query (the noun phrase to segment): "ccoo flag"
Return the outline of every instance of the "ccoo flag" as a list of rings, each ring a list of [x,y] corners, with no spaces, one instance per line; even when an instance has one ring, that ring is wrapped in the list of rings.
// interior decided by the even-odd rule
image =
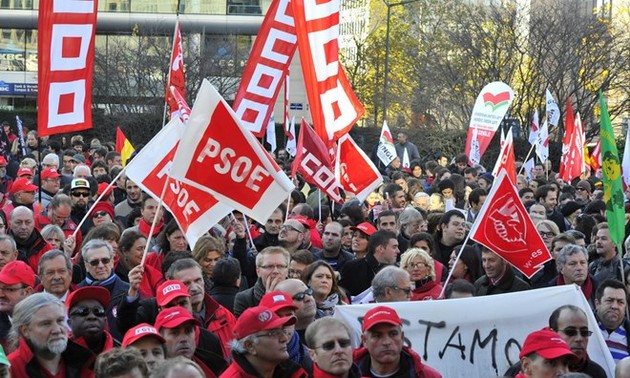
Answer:
[[[621,177],[621,167],[615,139],[605,100],[601,91],[599,93],[599,99],[601,111],[600,122],[600,136],[601,146],[602,168],[604,188],[604,200],[606,204],[606,213],[609,226],[610,236],[613,242],[617,245],[623,242],[625,233],[624,194]]]

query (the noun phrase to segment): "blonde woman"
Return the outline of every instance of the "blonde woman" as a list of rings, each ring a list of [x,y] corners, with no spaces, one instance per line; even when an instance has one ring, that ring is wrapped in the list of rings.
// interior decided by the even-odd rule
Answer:
[[[412,301],[423,300],[429,300],[438,299],[442,289],[440,283],[435,281],[436,276],[434,262],[433,258],[424,250],[417,248],[411,248],[401,255],[401,268],[405,269],[410,275],[411,281],[415,283],[415,288],[412,292]]]

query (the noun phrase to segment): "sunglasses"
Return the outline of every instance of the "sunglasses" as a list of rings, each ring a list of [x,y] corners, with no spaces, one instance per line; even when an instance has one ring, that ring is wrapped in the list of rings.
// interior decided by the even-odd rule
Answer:
[[[88,262],[91,266],[96,267],[101,263],[104,265],[106,265],[110,263],[111,262],[111,258],[102,258],[100,259],[96,259]]]
[[[303,301],[307,295],[310,296],[314,295],[313,294],[313,289],[311,288],[309,288],[303,292],[297,294],[292,297],[293,300],[298,301]]]
[[[97,317],[105,317],[106,315],[106,311],[102,308],[79,308],[78,310],[74,311],[69,315],[73,316],[86,317],[90,314],[90,312]]]
[[[70,194],[74,197],[85,197],[85,198],[89,197],[89,193],[85,192],[73,192]]]
[[[320,348],[324,350],[325,351],[330,351],[334,350],[336,344],[338,344],[340,348],[347,348],[351,346],[351,340],[349,339],[336,339],[338,340],[334,340],[323,343],[321,346],[314,348]]]
[[[108,213],[105,211],[98,211],[100,212],[95,212],[92,217],[95,218],[105,217]]]
[[[579,333],[581,337],[590,337],[593,333],[593,332],[587,329],[579,329],[579,330],[575,328],[566,328],[563,330],[558,330],[563,333],[570,337],[574,337],[575,336]]]

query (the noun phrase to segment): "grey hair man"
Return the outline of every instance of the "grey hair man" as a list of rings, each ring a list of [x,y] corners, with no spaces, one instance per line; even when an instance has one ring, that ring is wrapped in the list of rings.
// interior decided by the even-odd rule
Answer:
[[[584,247],[573,244],[568,244],[560,250],[556,258],[556,265],[559,275],[550,283],[553,285],[558,285],[577,284],[582,290],[587,300],[593,303],[595,288],[593,278],[588,271],[588,252]]]
[[[18,348],[8,356],[11,366],[11,376],[17,377],[36,376],[80,376],[86,373],[92,353],[68,339],[65,306],[57,297],[47,293],[35,293],[16,305],[13,316],[13,323],[11,331],[11,339]]]
[[[41,280],[41,288],[44,292],[52,294],[59,298],[64,302],[68,294],[72,280],[72,262],[68,256],[62,251],[58,249],[54,249],[47,252],[41,257],[38,266],[38,274]]]
[[[427,225],[425,219],[419,211],[413,208],[405,208],[399,215],[400,232],[398,236],[399,246],[398,245],[400,251],[406,251],[409,247],[409,241],[412,235],[422,231],[426,231],[426,227]]]
[[[394,266],[387,266],[377,273],[372,281],[372,290],[375,301],[379,303],[390,302],[409,301],[411,298],[411,293],[413,289],[410,279],[409,273],[404,269]]]

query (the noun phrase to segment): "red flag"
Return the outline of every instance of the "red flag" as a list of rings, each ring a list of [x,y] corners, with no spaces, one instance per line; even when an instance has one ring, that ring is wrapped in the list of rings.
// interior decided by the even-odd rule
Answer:
[[[172,96],[176,103],[178,111],[177,114],[180,118],[184,124],[187,123],[190,116],[191,109],[189,107],[185,99],[181,94],[177,88],[171,85],[170,89]]]
[[[289,67],[297,46],[292,10],[289,0],[274,0],[267,11],[252,48],[249,59],[242,75],[241,82],[234,100],[233,109],[241,121],[243,126],[250,130],[256,137],[263,137],[283,80],[288,73]]]
[[[331,0],[316,1],[292,0],[291,4],[295,22],[301,64],[314,127],[316,132],[328,146],[348,132],[364,112],[364,108],[355,95],[346,76],[343,68],[339,60],[339,45],[338,47],[340,2]]]
[[[559,175],[566,182],[570,182],[575,178],[581,175],[583,168],[583,154],[584,136],[583,132],[577,123],[575,122],[574,115],[570,98],[567,98],[567,108],[565,124],[565,131],[563,139],[562,155],[560,164]]]
[[[187,184],[170,178],[163,200],[163,204],[174,217],[185,234],[189,243],[193,248],[197,239],[207,232],[209,228],[218,222],[230,212],[231,208],[218,202],[216,198],[206,192]],[[180,142],[180,138],[184,127],[180,119],[176,117],[167,124],[134,158],[127,166],[126,173],[140,188],[158,201],[170,170],[173,158]]]
[[[92,128],[91,106],[92,102],[92,82],[94,66],[94,47],[97,12],[97,0],[89,1],[42,1],[39,6],[38,25],[38,134],[42,136],[73,132]]]
[[[516,181],[516,167],[514,149],[512,127],[508,131],[507,136],[502,135],[501,150],[494,168],[492,172],[495,177],[504,169],[514,184]]]
[[[589,163],[595,172],[596,171],[601,167],[601,145],[600,140],[598,140],[591,153]]]
[[[173,177],[210,193],[223,203],[243,213],[260,222],[266,222],[269,216],[294,188],[292,183],[251,132],[241,125],[236,115],[207,80],[204,80],[198,93],[181,144],[184,148],[179,148],[174,158],[171,173]]]
[[[470,232],[471,238],[485,246],[502,257],[527,277],[531,278],[541,267],[546,262],[551,260],[551,256],[544,242],[538,233],[529,215],[525,209],[518,195],[515,184],[510,180],[505,171],[501,171],[492,188]]]
[[[337,180],[346,191],[354,194],[361,202],[383,182],[382,176],[372,162],[362,150],[356,144],[348,133],[340,138],[338,142],[336,164],[335,171]]]
[[[341,204],[343,201],[339,191],[339,185],[336,179],[328,150],[325,144],[317,134],[312,129],[303,118],[298,141],[296,156],[292,164],[292,170],[291,174],[295,177],[296,173],[300,173],[306,182],[319,188],[334,201]]]
[[[185,98],[186,94],[186,88],[184,70],[182,39],[179,21],[177,21],[175,27],[172,52],[170,61],[168,81],[166,87],[166,94],[165,98],[170,110],[171,118],[178,115],[179,109],[178,102],[172,93],[170,88],[173,87],[177,90],[182,98]]]

